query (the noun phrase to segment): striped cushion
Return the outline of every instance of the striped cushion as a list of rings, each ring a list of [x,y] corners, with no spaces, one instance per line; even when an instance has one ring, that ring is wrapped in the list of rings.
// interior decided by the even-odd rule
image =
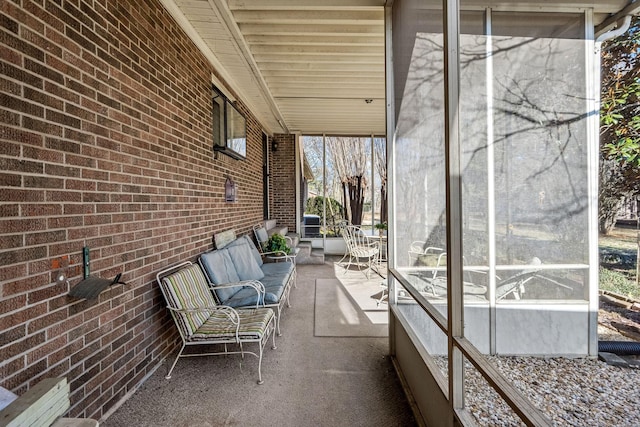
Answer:
[[[239,338],[252,339],[259,339],[265,335],[267,325],[274,315],[273,310],[269,308],[261,308],[257,309],[242,309],[237,311],[240,318],[240,327],[238,332]],[[236,326],[222,310],[213,313],[195,333],[191,337],[192,340],[204,340],[226,338],[235,340]]]
[[[199,265],[195,264],[186,267],[162,279],[162,284],[167,300],[168,305],[172,308],[179,309],[189,309],[215,307],[216,304],[213,295],[209,289],[207,280],[204,275]],[[191,336],[195,332],[205,323],[211,314],[211,311],[206,310],[201,312],[193,313],[177,313],[177,318],[180,326],[187,336]]]

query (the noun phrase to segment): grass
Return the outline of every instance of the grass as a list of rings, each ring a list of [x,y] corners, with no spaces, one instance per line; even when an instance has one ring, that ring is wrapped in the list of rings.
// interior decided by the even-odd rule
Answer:
[[[623,272],[602,267],[600,269],[600,278],[599,282],[600,290],[605,290],[613,292],[633,299],[640,300],[640,287],[637,286],[635,279],[635,270],[628,272]]]
[[[640,288],[636,283],[636,256],[638,248],[637,237],[638,231],[632,228],[616,227],[608,236],[600,236],[599,241],[601,266],[599,272],[600,276],[599,285],[600,290],[607,290],[633,299],[640,300]]]

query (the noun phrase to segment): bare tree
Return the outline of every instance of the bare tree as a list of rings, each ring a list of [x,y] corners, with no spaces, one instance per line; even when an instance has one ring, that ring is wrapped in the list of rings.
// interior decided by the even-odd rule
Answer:
[[[366,177],[367,165],[367,153],[363,139],[352,137],[331,137],[326,139],[327,150],[342,188],[343,205],[345,210],[345,218],[348,218],[353,225],[361,225],[365,196],[369,184]]]
[[[375,138],[374,143],[375,167],[380,179],[380,222],[384,223],[388,221],[387,186],[387,173],[386,150],[386,142],[384,138]]]

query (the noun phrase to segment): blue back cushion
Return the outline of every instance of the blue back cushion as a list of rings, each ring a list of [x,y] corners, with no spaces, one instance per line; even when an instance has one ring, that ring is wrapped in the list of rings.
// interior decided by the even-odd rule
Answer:
[[[200,262],[211,282],[215,285],[219,285],[229,283],[235,283],[241,280],[231,259],[227,248],[202,254],[200,258]],[[218,298],[222,303],[232,297],[242,287],[233,287],[235,288],[216,289],[215,291]]]
[[[268,233],[264,227],[262,227],[255,230],[256,239],[257,239],[259,244],[261,245],[263,250],[266,250],[266,245],[269,238]]]
[[[244,235],[228,245],[228,247],[236,246],[246,244],[248,244],[250,250],[256,261],[259,266],[263,265],[262,257],[251,238],[247,235]]]
[[[245,243],[228,247],[229,254],[240,279],[243,280],[259,280],[263,278],[264,274],[260,267],[257,263],[252,253],[248,243],[244,242]]]

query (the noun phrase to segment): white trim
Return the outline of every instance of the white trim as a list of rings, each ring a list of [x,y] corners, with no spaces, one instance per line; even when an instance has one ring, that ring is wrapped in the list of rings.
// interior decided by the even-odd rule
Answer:
[[[396,267],[395,238],[395,209],[396,205],[394,185],[395,173],[395,159],[394,155],[395,141],[395,115],[394,92],[393,56],[392,35],[392,12],[393,0],[388,0],[385,9],[385,72],[386,94],[386,133],[385,137],[387,161],[387,195],[388,217],[388,234],[390,237],[387,242],[387,266]],[[387,279],[389,287],[389,301],[390,305],[396,302],[396,290],[395,281]],[[390,340],[393,340],[392,331],[389,331]]]
[[[489,273],[488,289],[489,309],[489,336],[490,354],[496,354],[496,295],[496,261],[495,257],[496,251],[496,227],[495,220],[496,210],[495,187],[495,164],[493,99],[494,91],[493,83],[494,75],[493,61],[492,22],[492,8],[486,8],[484,17],[485,25],[486,47],[486,58],[487,128],[487,196],[488,201],[487,212],[487,218]]]
[[[537,12],[552,13],[581,13],[588,9],[592,8],[588,5],[572,5],[564,3],[547,4],[536,6],[529,4],[523,5],[519,5],[512,3],[507,4],[490,4],[489,7],[495,12],[528,12],[533,13]],[[463,6],[459,7],[461,11],[484,11],[488,7],[486,2],[476,2],[476,4],[468,4],[466,1]],[[423,10],[432,10],[436,11],[441,10],[439,3],[434,3],[420,8]]]
[[[586,11],[585,16],[585,39],[584,43],[585,55],[586,112],[594,112],[588,116],[587,129],[588,201],[588,255],[590,267],[588,276],[589,290],[588,351],[590,356],[596,357],[598,353],[598,341],[597,322],[599,303],[599,274],[598,269],[599,261],[598,238],[598,193],[599,153],[600,83],[600,49],[596,49],[592,11]]]
[[[375,158],[374,135],[370,133],[370,165],[371,163],[370,171],[371,193],[371,204],[370,202],[371,210],[371,227],[374,231],[375,219],[375,168],[376,170]]]
[[[326,231],[326,203],[327,197],[326,193],[327,185],[327,179],[326,177],[327,167],[326,160],[327,162],[326,149],[326,136],[323,132],[322,137],[322,147],[323,169],[323,184],[322,188],[323,204],[323,220],[321,225]],[[327,237],[326,233],[323,233],[322,238],[322,246],[324,249],[327,245],[326,244]]]
[[[459,347],[455,344],[455,340],[464,337],[463,260],[463,241],[462,177],[460,127],[460,0],[445,0],[443,6],[444,74],[445,72],[444,100],[446,193],[446,240],[448,269],[447,270],[447,310],[449,389],[449,401],[454,410],[464,408],[464,357]]]
[[[615,26],[618,25],[618,21],[628,16],[637,15],[640,11],[640,1],[635,0],[631,2],[624,8],[612,15],[607,18],[594,29],[596,37],[600,38],[599,37]],[[591,26],[593,26],[592,22]]]
[[[303,148],[301,141],[301,135],[298,133],[294,133],[295,171],[295,207],[296,211],[294,216],[295,220],[295,229],[298,234],[302,231],[300,229],[301,215],[301,209],[302,203],[301,199],[302,175],[302,170]]]

